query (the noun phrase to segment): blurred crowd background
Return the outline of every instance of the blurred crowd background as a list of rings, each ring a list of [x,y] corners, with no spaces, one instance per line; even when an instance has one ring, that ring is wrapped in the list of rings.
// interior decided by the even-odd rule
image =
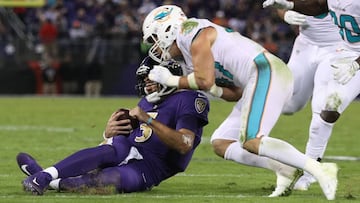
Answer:
[[[181,7],[189,17],[206,18],[218,24],[231,28],[260,43],[270,51],[287,62],[291,52],[293,42],[298,30],[297,26],[290,26],[279,18],[274,10],[262,8],[262,1],[243,0],[113,0],[47,0],[45,6],[40,8],[0,8],[0,94],[75,95],[85,95],[91,97],[96,97],[102,95],[135,95],[135,71],[138,65],[146,54],[146,48],[141,44],[142,38],[141,27],[144,17],[154,8],[163,4],[175,4]]]

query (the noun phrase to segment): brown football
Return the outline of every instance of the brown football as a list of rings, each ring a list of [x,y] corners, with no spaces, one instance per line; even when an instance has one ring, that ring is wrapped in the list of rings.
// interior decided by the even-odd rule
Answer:
[[[135,128],[139,127],[139,121],[135,118],[131,117],[129,114],[129,110],[127,109],[122,108],[117,111],[119,112],[121,111],[125,113],[121,115],[120,115],[117,120],[120,121],[118,120],[130,119],[131,123],[132,129],[137,129]]]

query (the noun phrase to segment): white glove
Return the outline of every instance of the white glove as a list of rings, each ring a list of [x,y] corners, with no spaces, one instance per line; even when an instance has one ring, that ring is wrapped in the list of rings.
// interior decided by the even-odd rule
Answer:
[[[336,61],[331,65],[334,69],[334,73],[333,75],[335,80],[339,83],[343,85],[344,85],[350,81],[351,79],[356,73],[359,70],[360,66],[357,62],[352,59],[348,58],[343,58]]]
[[[150,80],[167,86],[170,87],[178,87],[179,85],[180,76],[176,76],[171,73],[168,68],[158,65],[154,65],[154,68],[150,71],[148,76]]]
[[[285,9],[289,10],[293,9],[294,5],[294,3],[292,2],[290,2],[286,0],[265,0],[267,1],[263,2],[263,8],[265,8],[269,6],[271,6],[275,8],[281,9]]]
[[[287,10],[284,15],[284,21],[291,25],[305,25],[306,23],[306,18],[307,16],[292,10]]]

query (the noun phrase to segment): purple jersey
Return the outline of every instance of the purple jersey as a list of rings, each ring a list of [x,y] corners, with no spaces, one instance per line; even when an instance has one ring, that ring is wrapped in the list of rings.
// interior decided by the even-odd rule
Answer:
[[[139,128],[135,129],[132,134],[128,138],[143,156],[145,160],[150,159],[154,167],[153,169],[158,173],[162,173],[162,176],[169,177],[177,173],[185,170],[192,156],[194,150],[200,142],[203,128],[208,122],[207,116],[209,111],[209,103],[206,96],[200,92],[184,90],[170,95],[162,102],[158,104],[149,103],[144,97],[138,105],[151,116],[158,121],[173,129],[178,130],[182,128],[189,129],[195,133],[195,137],[193,149],[185,155],[182,155],[166,146],[152,131],[151,128],[144,123],[141,123]]]
[[[128,136],[121,135],[113,137],[111,145],[102,145],[97,147],[84,149],[77,152],[54,165],[58,170],[59,174],[59,178],[63,178],[60,183],[61,190],[75,190],[76,188],[110,185],[115,185],[119,192],[133,192],[147,190],[157,185],[162,181],[186,169],[193,154],[194,150],[200,142],[203,128],[208,122],[207,116],[209,111],[209,102],[206,96],[202,93],[189,90],[182,90],[168,96],[165,100],[158,104],[149,103],[144,97],[138,105],[152,117],[158,121],[173,129],[178,130],[182,128],[190,130],[195,133],[195,137],[193,149],[186,154],[181,154],[165,145],[145,122],[143,123]],[[129,158],[128,163],[122,164],[130,154],[134,146],[143,158],[139,159],[133,157]],[[87,173],[97,168],[103,169],[95,174]]]

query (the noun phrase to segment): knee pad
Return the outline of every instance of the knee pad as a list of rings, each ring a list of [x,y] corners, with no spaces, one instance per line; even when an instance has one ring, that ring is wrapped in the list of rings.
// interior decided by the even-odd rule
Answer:
[[[321,111],[320,117],[326,122],[331,123],[335,123],[338,119],[340,117],[340,113],[339,113],[336,111],[328,111],[325,110]]]

